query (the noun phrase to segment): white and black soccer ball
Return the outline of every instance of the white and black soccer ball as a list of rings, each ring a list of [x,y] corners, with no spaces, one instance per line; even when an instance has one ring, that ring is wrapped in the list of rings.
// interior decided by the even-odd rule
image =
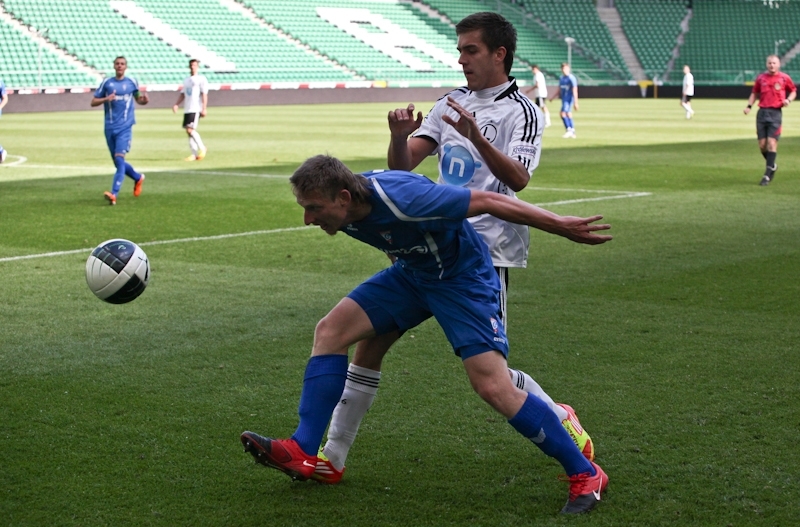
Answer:
[[[123,239],[112,239],[102,243],[93,250],[86,263],[86,280],[90,290],[100,299],[113,304],[122,304],[130,302],[140,296],[145,289],[150,279],[150,267],[148,258],[142,249],[133,242]]]

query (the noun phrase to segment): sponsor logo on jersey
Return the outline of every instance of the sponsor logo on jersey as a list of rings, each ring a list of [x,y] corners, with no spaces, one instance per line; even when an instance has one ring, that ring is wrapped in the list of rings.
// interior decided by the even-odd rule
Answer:
[[[535,157],[537,152],[535,145],[525,144],[521,145],[516,145],[513,149],[511,155],[514,156],[520,156]]]
[[[469,150],[461,146],[457,145],[446,144],[444,147],[444,154],[441,159],[440,165],[440,169],[442,177],[447,184],[458,186],[465,186],[473,177],[476,170],[482,166],[472,155]]]
[[[380,233],[379,233],[384,240],[391,245],[393,242],[392,235],[391,231],[380,231]]]

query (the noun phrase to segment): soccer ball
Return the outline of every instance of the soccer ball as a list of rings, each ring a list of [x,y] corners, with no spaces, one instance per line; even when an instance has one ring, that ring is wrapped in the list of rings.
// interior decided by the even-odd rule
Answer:
[[[112,239],[102,243],[93,250],[86,263],[86,280],[90,290],[100,299],[113,304],[122,304],[130,302],[140,296],[147,286],[150,276],[150,267],[148,259],[143,250],[133,242],[122,239]]]
[[[0,144],[0,163],[3,163],[6,159],[7,155],[7,151],[3,149],[3,148]]]

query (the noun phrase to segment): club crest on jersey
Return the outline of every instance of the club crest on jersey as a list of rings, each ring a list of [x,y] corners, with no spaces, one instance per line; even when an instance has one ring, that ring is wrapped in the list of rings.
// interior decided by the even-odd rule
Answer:
[[[391,245],[393,242],[392,235],[391,231],[380,231],[379,233],[382,238],[388,243]]]
[[[494,142],[498,135],[498,131],[495,125],[491,123],[488,123],[481,128],[481,133],[490,143],[494,143]]]
[[[493,330],[496,335],[498,332],[498,328],[499,328],[497,320],[493,317],[490,317],[490,322]]]
[[[782,84],[778,83],[775,83],[774,88],[777,91],[781,91],[783,88]]]
[[[476,170],[482,166],[480,162],[476,161],[468,149],[457,145],[446,144],[443,149],[445,154],[441,157],[440,170],[442,177],[447,184],[458,186],[465,186],[473,177]]]

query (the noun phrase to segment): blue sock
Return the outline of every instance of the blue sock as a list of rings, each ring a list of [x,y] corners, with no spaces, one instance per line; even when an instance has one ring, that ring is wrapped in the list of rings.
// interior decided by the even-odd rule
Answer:
[[[574,129],[574,126],[573,121],[571,117],[567,117],[566,120],[566,124],[569,129]]]
[[[138,182],[140,178],[140,173],[136,172],[134,168],[129,163],[125,162],[124,171],[125,171],[125,175],[133,179],[133,180]]]
[[[590,462],[584,457],[558,419],[556,415],[543,401],[532,394],[528,394],[527,400],[519,411],[509,422],[516,430],[535,444],[547,455],[554,458],[562,464],[568,476],[588,472],[595,476],[596,473]]]
[[[124,157],[115,155],[113,159],[116,169],[113,180],[111,192],[116,196],[119,192],[122,185],[123,180],[125,176],[125,161]]]
[[[333,412],[341,397],[347,376],[348,360],[348,355],[323,355],[312,356],[307,364],[299,407],[300,424],[292,437],[306,454],[313,456],[317,454],[324,433],[329,423]]]
[[[567,130],[569,127],[568,122],[568,118],[566,117],[562,117],[562,121],[564,125],[564,126]]]

